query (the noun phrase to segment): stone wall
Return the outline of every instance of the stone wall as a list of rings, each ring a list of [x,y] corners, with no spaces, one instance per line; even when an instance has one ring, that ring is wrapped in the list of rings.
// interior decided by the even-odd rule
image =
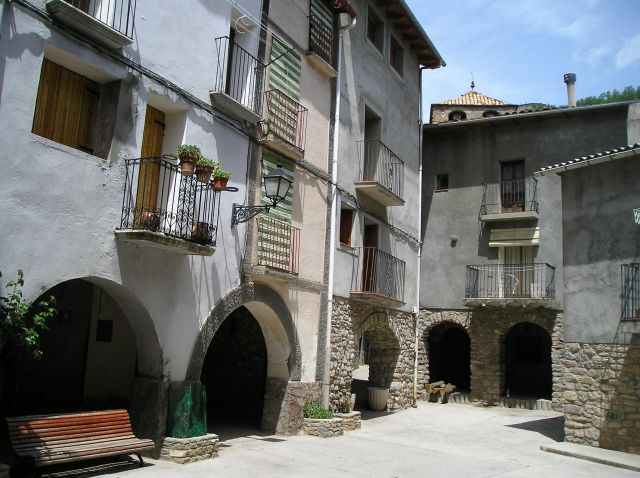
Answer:
[[[565,433],[567,441],[640,454],[640,344],[631,345],[568,343],[563,348],[558,367],[558,380],[554,387],[557,397],[556,408],[565,414]]]
[[[208,434],[203,436],[190,438],[174,438],[168,437],[164,439],[161,451],[161,458],[170,461],[181,464],[185,464],[212,458],[217,456],[218,436],[214,434]]]
[[[293,435],[302,430],[304,417],[303,410],[305,403],[320,403],[321,397],[321,384],[317,382],[289,382],[279,379],[268,378],[267,382],[265,400],[265,405],[262,423],[263,430],[283,435]]]
[[[357,411],[353,411],[346,413],[336,413],[334,416],[341,419],[342,421],[344,431],[352,431],[357,430],[361,428],[361,412]]]
[[[308,435],[317,436],[323,438],[329,438],[343,435],[344,431],[342,419],[338,418],[324,419],[316,419],[304,418],[304,433]]]
[[[342,410],[351,400],[351,390],[352,372],[357,365],[358,339],[362,336],[366,337],[372,348],[370,368],[370,378],[378,386],[390,387],[390,394],[387,408],[391,410],[410,407],[413,402],[413,375],[415,351],[415,326],[412,314],[393,310],[377,308],[365,303],[334,297],[331,330],[330,403],[331,410]]]

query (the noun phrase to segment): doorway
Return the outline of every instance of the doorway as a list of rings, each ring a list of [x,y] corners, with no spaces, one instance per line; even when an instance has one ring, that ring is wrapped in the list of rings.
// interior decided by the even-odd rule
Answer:
[[[143,137],[139,174],[136,197],[136,224],[147,225],[154,219],[158,222],[160,211],[157,203],[159,190],[161,159],[165,129],[165,116],[163,112],[147,104]]]
[[[455,385],[457,391],[470,392],[470,339],[466,329],[454,323],[442,323],[432,328],[429,334],[427,342],[429,366],[429,379],[430,383],[441,381]]]
[[[515,325],[511,328],[505,337],[505,396],[510,397],[516,397],[542,399],[551,399],[552,387],[551,335],[543,328],[533,323],[526,322]]]
[[[365,222],[363,239],[362,270],[362,292],[377,292],[377,267],[378,245],[378,224],[366,224]]]
[[[525,164],[524,160],[501,162],[501,198],[502,212],[520,212],[525,210]]]

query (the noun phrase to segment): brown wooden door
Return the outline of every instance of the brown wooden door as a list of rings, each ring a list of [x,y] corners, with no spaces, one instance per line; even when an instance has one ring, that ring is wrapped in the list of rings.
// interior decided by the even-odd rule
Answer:
[[[376,292],[377,288],[377,270],[378,248],[378,226],[374,224],[372,225],[365,225],[363,240],[363,257],[362,280],[363,285],[362,290],[368,292]]]
[[[138,223],[142,225],[159,224],[158,194],[162,148],[165,129],[165,116],[163,112],[148,105],[146,111],[141,156],[136,202],[136,218]]]
[[[505,162],[501,164],[501,200],[503,212],[513,212],[524,211],[525,203],[525,169],[523,160]]]

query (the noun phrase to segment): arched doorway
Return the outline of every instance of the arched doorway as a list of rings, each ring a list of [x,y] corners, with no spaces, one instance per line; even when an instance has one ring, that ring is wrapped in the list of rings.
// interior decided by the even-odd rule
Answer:
[[[389,325],[388,316],[384,313],[374,313],[365,319],[356,332],[356,360],[352,377],[351,392],[356,395],[355,409],[381,409],[375,404],[370,402],[373,396],[370,391],[371,387],[389,391],[394,378],[400,352],[400,345],[398,339]]]
[[[541,399],[551,399],[552,391],[551,335],[539,325],[527,322],[514,325],[505,336],[505,387],[504,392],[507,397],[517,397]]]
[[[246,307],[240,307],[230,314],[217,330],[207,352],[202,371],[201,380],[206,387],[207,397],[207,417],[209,430],[219,433],[221,427],[238,427],[259,428],[262,420],[267,369],[267,350],[265,340],[259,323]]]
[[[6,412],[13,415],[136,407],[132,402],[135,379],[142,366],[146,377],[160,376],[161,370],[161,353],[151,320],[133,298],[127,296],[127,292],[117,289],[122,287],[109,281],[88,278],[70,280],[59,284],[45,292],[43,296],[54,296],[56,301],[57,316],[48,323],[48,329],[41,336],[43,357],[37,360],[24,350],[16,349],[11,364],[13,373]],[[145,338],[138,339],[140,329],[144,329]],[[140,348],[140,344],[148,344],[147,348]],[[125,312],[133,314],[133,321]]]
[[[466,330],[458,324],[445,322],[434,326],[430,331],[427,341],[429,372],[429,382],[443,381],[455,385],[457,391],[470,391],[470,339]]]

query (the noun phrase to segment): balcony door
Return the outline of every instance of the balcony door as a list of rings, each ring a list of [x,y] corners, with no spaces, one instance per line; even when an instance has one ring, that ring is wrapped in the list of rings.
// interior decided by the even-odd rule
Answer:
[[[377,180],[377,171],[380,154],[380,143],[382,132],[381,118],[365,105],[365,119],[364,140],[363,149],[364,147],[363,168],[364,168],[362,178],[365,181]]]
[[[142,159],[140,165],[136,198],[136,222],[146,224],[149,220],[159,224],[158,209],[157,204],[160,170],[160,159],[165,131],[165,116],[163,112],[148,105],[146,112],[141,155]]]
[[[378,237],[378,225],[374,224],[369,224],[364,227],[363,243],[362,270],[362,290],[365,292],[377,292],[377,259]]]
[[[531,297],[531,291],[533,287],[534,273],[534,267],[533,262],[534,252],[533,247],[507,247],[501,248],[502,262],[504,266],[502,282],[503,284],[503,297],[522,298]]]
[[[525,210],[525,164],[524,160],[518,160],[501,163],[501,198],[502,212],[520,212]]]

